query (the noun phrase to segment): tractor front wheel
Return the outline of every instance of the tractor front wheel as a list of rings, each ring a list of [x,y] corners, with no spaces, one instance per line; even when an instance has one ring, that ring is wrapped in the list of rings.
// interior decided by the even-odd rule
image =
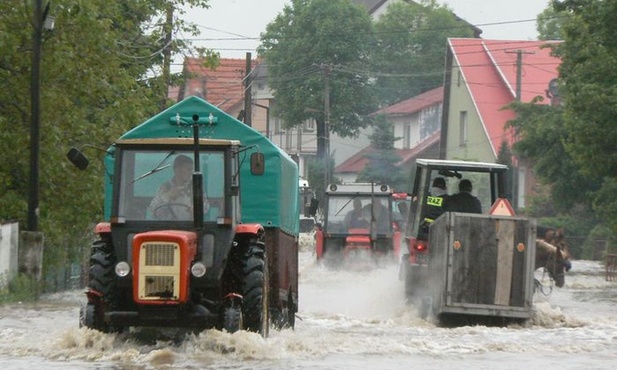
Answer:
[[[265,246],[261,243],[249,245],[245,254],[244,272],[243,301],[243,314],[245,327],[247,330],[260,333],[264,337],[268,337],[269,327],[269,305],[268,298],[269,278]]]
[[[118,331],[114,329],[104,320],[105,313],[113,301],[112,296],[115,290],[114,267],[114,259],[110,250],[112,248],[102,241],[97,241],[93,244],[92,253],[90,259],[89,284],[89,291],[100,297],[84,306],[80,315],[80,321],[83,326],[105,332]]]

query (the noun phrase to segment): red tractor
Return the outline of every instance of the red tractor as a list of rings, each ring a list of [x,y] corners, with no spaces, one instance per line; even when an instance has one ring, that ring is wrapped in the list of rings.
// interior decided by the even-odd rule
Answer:
[[[334,266],[344,265],[348,266],[369,265],[386,261],[394,261],[398,259],[400,248],[400,223],[394,221],[393,212],[393,190],[387,185],[380,185],[372,183],[356,183],[352,184],[333,184],[329,185],[326,192],[324,218],[323,223],[316,234],[316,252],[318,260],[323,260],[327,265]]]
[[[280,327],[293,327],[297,310],[298,274],[298,241],[297,164],[261,134],[200,98],[190,97],[123,134],[107,151],[104,163],[106,176],[105,221],[98,224],[95,230],[98,238],[91,247],[87,301],[80,313],[80,325],[105,332],[118,332],[130,327],[172,327],[198,329],[218,328],[232,332],[244,329],[267,335],[270,324]],[[68,156],[79,168],[85,169],[87,161],[80,151],[73,149]],[[173,193],[168,187],[177,181],[176,174],[187,170],[189,179]],[[188,170],[181,166],[184,162],[189,164]]]

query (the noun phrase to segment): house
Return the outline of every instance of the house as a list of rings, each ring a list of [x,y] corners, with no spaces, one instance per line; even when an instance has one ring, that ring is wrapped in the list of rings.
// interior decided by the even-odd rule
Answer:
[[[315,156],[316,150],[316,137],[315,121],[310,121],[293,128],[285,128],[282,121],[272,113],[275,106],[275,102],[267,82],[267,66],[257,60],[251,60],[251,70],[247,77],[246,68],[246,59],[221,58],[219,66],[213,70],[203,65],[203,60],[199,58],[187,57],[184,62],[183,73],[186,77],[184,85],[170,90],[169,98],[175,101],[180,101],[189,96],[193,95],[201,97],[220,108],[227,113],[245,121],[245,92],[249,92],[251,97],[250,116],[250,125],[255,129],[263,134],[292,157],[299,165],[300,175],[306,177],[308,159]],[[245,85],[249,81],[249,90]]]
[[[413,3],[418,3],[418,1],[406,0],[355,0],[353,1],[365,7],[371,17],[375,20],[379,19],[387,10],[390,5],[400,2]],[[474,37],[479,38],[483,31],[479,28],[470,24],[463,19],[457,16],[453,13],[457,20],[461,22],[466,26],[470,26],[471,25],[474,31]]]
[[[417,96],[392,105],[373,113],[374,115],[385,114],[393,125],[395,137],[402,138],[393,143],[401,160],[397,165],[405,171],[411,170],[416,158],[438,158],[439,150],[440,127],[442,112],[443,87],[438,87]],[[335,175],[344,182],[355,182],[357,176],[368,162],[367,155],[374,150],[367,146],[348,158],[334,169]]]
[[[266,63],[261,63],[256,66],[251,77],[251,90],[253,105],[254,106],[253,113],[257,110],[265,111],[267,116],[264,134],[269,137],[272,142],[286,152],[295,160],[299,167],[300,177],[308,178],[308,164],[310,160],[316,156],[317,147],[316,132],[316,122],[313,120],[309,120],[299,125],[292,127],[285,127],[283,121],[272,112],[276,106],[276,102],[268,84],[268,67]]]
[[[510,148],[517,139],[513,130],[506,127],[507,122],[515,117],[514,111],[503,108],[517,99],[527,103],[538,97],[545,98],[537,104],[550,104],[550,100],[546,98],[549,85],[558,75],[559,59],[551,55],[551,49],[545,46],[554,43],[545,41],[511,41],[462,38],[448,39],[446,59],[446,71],[441,132],[440,158],[451,159],[476,160],[495,163],[502,145],[507,144]],[[520,158],[514,158],[518,180],[513,190],[515,206],[521,207],[525,206],[525,195],[531,191],[534,180],[530,165]]]
[[[213,69],[206,67],[202,58],[188,57],[184,60],[182,73],[186,78],[185,83],[177,89],[177,95],[170,97],[176,101],[180,101],[189,96],[198,96],[210,102],[231,115],[236,116],[240,113],[244,99],[244,82],[246,75],[246,60],[242,59],[220,58],[220,64],[217,68]],[[258,62],[252,60],[253,69]]]

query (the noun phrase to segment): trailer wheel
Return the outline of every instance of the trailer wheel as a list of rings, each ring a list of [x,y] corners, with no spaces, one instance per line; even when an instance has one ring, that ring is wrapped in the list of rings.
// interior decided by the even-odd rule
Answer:
[[[289,294],[284,308],[275,310],[272,320],[271,320],[274,327],[278,330],[289,328],[294,329],[295,325],[295,314],[297,311],[297,307],[293,300],[290,286]]]
[[[92,254],[90,258],[89,285],[89,289],[103,295],[99,299],[86,305],[83,312],[83,322],[84,326],[104,332],[120,331],[111,327],[104,319],[104,315],[108,308],[113,303],[112,295],[115,290],[114,283],[114,260],[106,243],[102,241],[95,241],[93,245]]]
[[[268,336],[269,326],[269,312],[268,295],[269,281],[267,261],[264,243],[256,243],[249,246],[245,254],[243,298],[243,314],[245,327],[247,330],[260,333],[264,338]]]

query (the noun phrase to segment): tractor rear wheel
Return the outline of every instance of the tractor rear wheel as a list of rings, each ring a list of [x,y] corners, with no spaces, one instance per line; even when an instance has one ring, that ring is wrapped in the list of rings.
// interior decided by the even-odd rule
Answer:
[[[245,260],[244,266],[243,307],[243,311],[244,323],[247,330],[260,333],[264,338],[268,336],[269,326],[269,308],[268,295],[269,281],[267,261],[264,243],[256,243],[248,246],[244,256]]]

